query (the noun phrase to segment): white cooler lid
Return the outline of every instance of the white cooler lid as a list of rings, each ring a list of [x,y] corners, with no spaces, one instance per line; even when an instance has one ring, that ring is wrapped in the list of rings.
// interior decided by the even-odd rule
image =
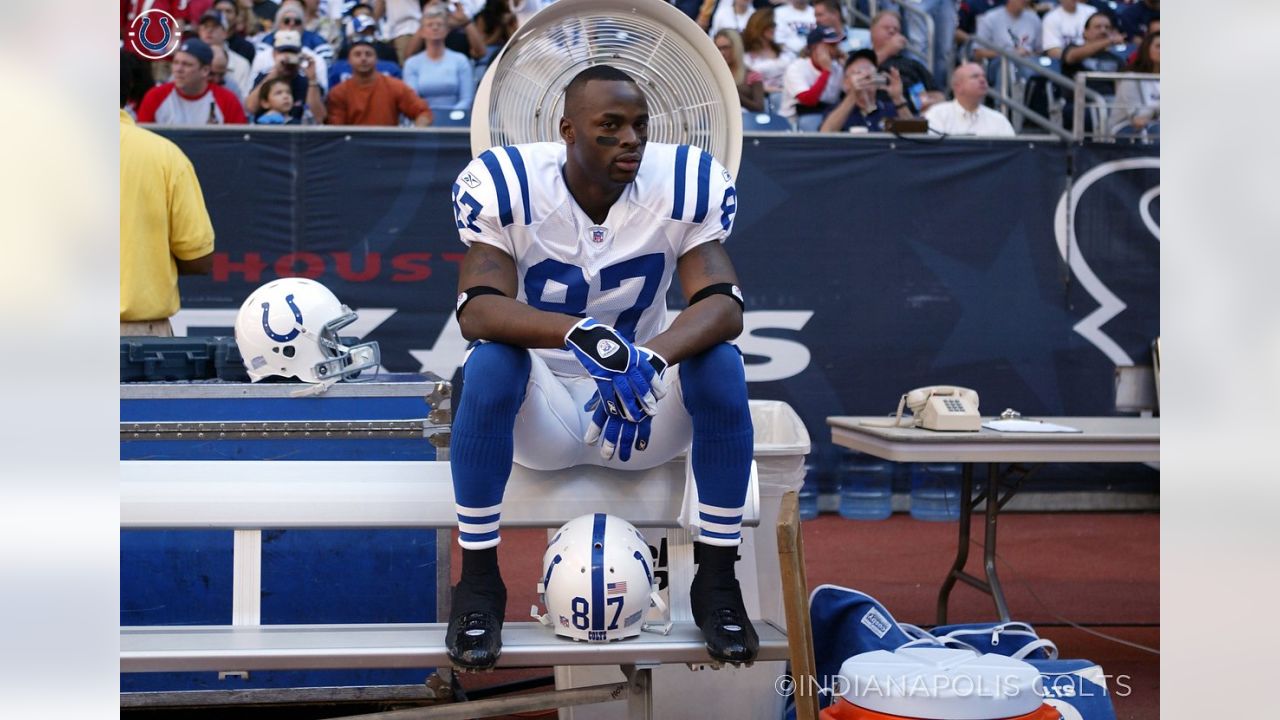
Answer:
[[[880,713],[925,720],[1001,720],[1031,713],[1043,703],[1042,683],[1039,671],[1026,662],[999,655],[978,655],[969,650],[937,647],[908,647],[892,651],[879,650],[850,657],[841,665],[841,696],[854,705]]]

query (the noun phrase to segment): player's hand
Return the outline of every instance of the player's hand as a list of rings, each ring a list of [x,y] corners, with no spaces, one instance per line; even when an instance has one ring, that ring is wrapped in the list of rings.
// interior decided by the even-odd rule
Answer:
[[[608,414],[597,392],[584,409],[593,411],[592,421],[584,437],[585,443],[593,445],[599,443],[601,455],[605,460],[611,459],[616,452],[621,462],[626,462],[630,459],[633,447],[636,451],[644,451],[648,446],[652,421],[652,417],[645,415],[639,422],[632,422],[620,416]]]
[[[604,410],[611,415],[620,415],[634,422],[656,411],[656,401],[649,380],[641,369],[642,361],[636,348],[609,325],[602,324],[589,317],[577,323],[566,335],[566,345],[595,381]]]

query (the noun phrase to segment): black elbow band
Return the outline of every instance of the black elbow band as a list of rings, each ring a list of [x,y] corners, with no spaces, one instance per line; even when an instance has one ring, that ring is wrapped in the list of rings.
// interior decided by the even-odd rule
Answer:
[[[458,295],[456,303],[456,315],[459,317],[462,311],[469,302],[475,298],[484,295],[499,295],[505,297],[505,293],[495,288],[488,286],[474,286],[465,290]]]
[[[740,289],[737,285],[730,283],[716,283],[708,286],[700,290],[692,296],[689,302],[690,306],[707,298],[719,294],[725,295],[733,299],[745,312],[745,305],[742,293]]]

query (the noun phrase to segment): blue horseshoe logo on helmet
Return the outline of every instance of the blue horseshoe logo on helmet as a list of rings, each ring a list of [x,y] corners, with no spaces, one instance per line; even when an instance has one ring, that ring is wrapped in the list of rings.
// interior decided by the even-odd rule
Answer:
[[[296,324],[289,332],[283,335],[275,333],[269,325],[269,316],[270,302],[262,302],[263,313],[262,316],[262,325],[265,332],[271,339],[277,342],[289,342],[298,336],[300,332],[299,327],[303,322],[303,318],[301,313],[294,301],[294,295],[290,294],[285,297],[285,301],[293,313]]]
[[[137,37],[138,41],[144,48],[150,52],[158,54],[162,53],[169,44],[172,38],[172,27],[171,29],[169,18],[165,16],[159,17],[159,23],[163,31],[163,36],[161,41],[157,43],[153,43],[147,39],[147,35],[151,22],[151,17],[147,16],[143,16],[141,20],[141,25]]]

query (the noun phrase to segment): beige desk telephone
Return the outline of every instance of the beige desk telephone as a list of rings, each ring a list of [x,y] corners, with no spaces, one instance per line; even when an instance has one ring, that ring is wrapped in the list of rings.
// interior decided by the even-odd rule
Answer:
[[[862,421],[867,425],[889,427],[916,427],[939,431],[966,431],[975,432],[981,429],[982,419],[978,411],[979,399],[975,390],[954,386],[925,386],[902,395],[894,419],[890,421]],[[904,407],[913,414],[903,423]]]

